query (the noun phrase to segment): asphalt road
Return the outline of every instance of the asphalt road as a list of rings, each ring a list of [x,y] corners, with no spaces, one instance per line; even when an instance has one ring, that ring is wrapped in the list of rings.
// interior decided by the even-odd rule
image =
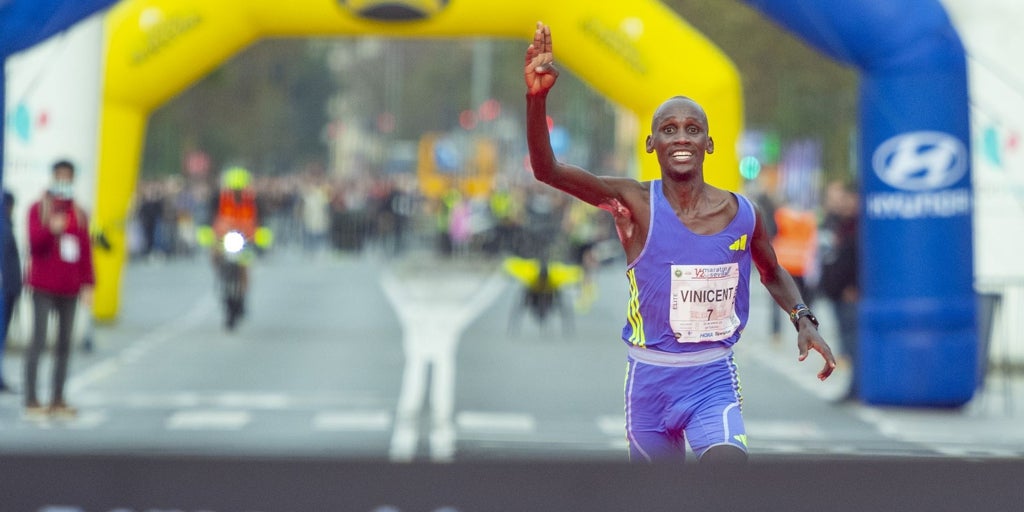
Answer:
[[[618,333],[623,323],[625,284],[620,263],[607,266],[597,274],[598,298],[589,309],[539,325],[533,317],[511,318],[520,288],[495,262],[465,259],[441,260],[425,252],[389,260],[374,254],[310,257],[297,253],[271,254],[254,264],[248,316],[234,333],[225,331],[206,259],[129,264],[124,277],[120,313],[116,324],[95,327],[95,349],[74,351],[68,398],[80,411],[76,420],[30,420],[22,417],[19,394],[0,395],[0,454],[140,454],[325,457],[357,460],[424,461],[558,460],[625,461],[627,453],[623,429],[622,387],[625,355]],[[1024,456],[1024,430],[1018,428],[1024,409],[1024,391],[1016,379],[995,379],[969,406],[954,410],[923,410],[834,403],[848,377],[843,367],[827,383],[816,380],[820,357],[799,364],[790,331],[776,344],[767,335],[769,299],[760,291],[754,296],[750,324],[737,350],[751,460],[843,458],[911,458],[1014,459]],[[21,355],[15,346],[4,359],[6,377],[20,387]],[[44,391],[50,373],[46,359],[39,374]],[[823,307],[818,312],[827,336],[830,317]]]

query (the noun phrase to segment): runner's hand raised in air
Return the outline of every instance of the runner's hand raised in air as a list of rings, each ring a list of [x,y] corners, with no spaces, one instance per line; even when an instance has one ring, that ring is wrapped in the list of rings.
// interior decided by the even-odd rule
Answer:
[[[533,40],[526,52],[524,75],[529,95],[545,95],[551,89],[558,77],[558,71],[554,66],[550,28],[538,21]]]

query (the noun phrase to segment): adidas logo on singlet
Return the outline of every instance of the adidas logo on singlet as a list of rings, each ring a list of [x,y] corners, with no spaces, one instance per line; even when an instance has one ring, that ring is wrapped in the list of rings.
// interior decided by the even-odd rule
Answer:
[[[729,246],[729,249],[735,251],[741,251],[746,250],[747,240],[747,236],[748,235],[744,234]]]

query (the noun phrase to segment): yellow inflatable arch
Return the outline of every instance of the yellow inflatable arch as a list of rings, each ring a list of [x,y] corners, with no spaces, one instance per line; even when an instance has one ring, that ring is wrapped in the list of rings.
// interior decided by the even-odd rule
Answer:
[[[543,20],[554,28],[557,61],[612,101],[634,112],[639,120],[638,161],[642,180],[660,175],[654,158],[642,158],[649,121],[658,105],[669,96],[683,94],[694,98],[706,108],[719,151],[707,163],[707,179],[716,185],[735,190],[740,184],[735,146],[742,123],[741,87],[735,67],[714,45],[657,0],[635,0],[628,2],[594,2],[590,0],[520,0],[512,3],[483,0],[253,0],[123,0],[108,12],[105,21],[105,68],[100,129],[95,220],[115,248],[109,252],[97,251],[95,262],[97,277],[94,313],[98,320],[112,320],[117,314],[121,272],[126,259],[125,228],[130,202],[136,185],[148,113],[248,45],[263,37],[383,35],[388,37],[423,38],[468,36],[518,38],[528,42],[537,20]]]

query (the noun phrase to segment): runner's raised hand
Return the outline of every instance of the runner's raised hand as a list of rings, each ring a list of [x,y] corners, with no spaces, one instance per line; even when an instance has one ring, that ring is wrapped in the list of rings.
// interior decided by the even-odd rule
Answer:
[[[529,95],[544,95],[551,89],[558,77],[558,71],[553,64],[552,42],[550,28],[542,22],[538,22],[534,35],[533,41],[526,51],[524,75]]]

